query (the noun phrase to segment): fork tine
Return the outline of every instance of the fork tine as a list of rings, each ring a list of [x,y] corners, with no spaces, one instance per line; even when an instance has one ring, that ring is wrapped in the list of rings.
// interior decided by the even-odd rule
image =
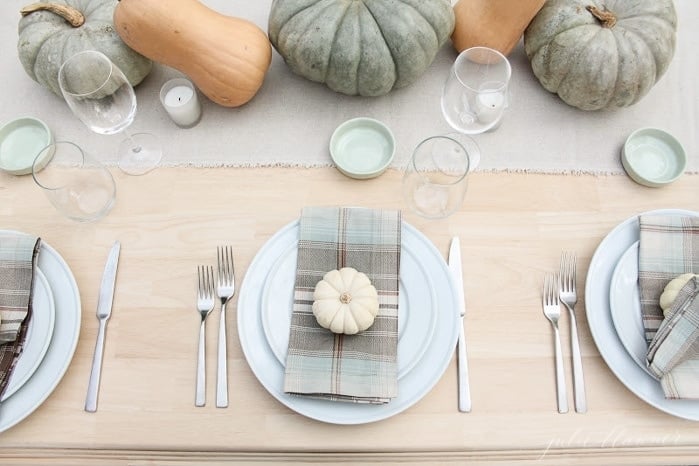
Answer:
[[[575,254],[565,251],[561,255],[560,267],[559,274],[561,290],[567,292],[573,290],[575,285]]]
[[[199,300],[203,298],[204,282],[203,270],[203,266],[198,266],[197,268],[198,284],[197,294]]]
[[[217,249],[218,275],[219,275],[219,286],[232,283],[234,271],[234,266],[232,254],[232,248],[229,246],[219,246]]]
[[[198,266],[198,297],[201,299],[213,299],[213,267],[209,266]]]
[[[224,258],[223,257],[223,253],[222,249],[219,245],[217,248],[217,256],[218,278],[218,285],[221,286],[224,280],[225,268],[224,270],[223,262]]]
[[[214,276],[213,267],[208,265],[207,270],[207,298],[212,299],[214,298]]]
[[[544,280],[543,301],[544,305],[548,305],[555,304],[555,300],[557,299],[557,294],[555,291],[555,285],[554,285],[556,278],[554,274],[548,273],[545,276]]]

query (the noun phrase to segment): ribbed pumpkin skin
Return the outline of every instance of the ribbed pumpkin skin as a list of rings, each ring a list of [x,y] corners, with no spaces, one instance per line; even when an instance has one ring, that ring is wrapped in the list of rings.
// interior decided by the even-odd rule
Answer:
[[[414,82],[431,64],[440,48],[450,36],[454,27],[454,13],[449,0],[273,0],[269,18],[268,31],[270,40],[292,71],[312,81],[324,83],[334,91],[350,95],[379,96]]]
[[[677,17],[672,0],[548,0],[526,29],[524,36],[524,45],[534,73],[543,86],[549,91],[558,94],[561,99],[570,105],[585,110],[597,110],[609,108],[630,106],[643,98],[668,68],[675,51]],[[606,27],[586,8],[592,4],[600,10],[608,10],[616,16],[616,24],[610,28]]]
[[[152,61],[128,47],[120,38],[113,27],[112,16],[118,0],[64,0],[53,2],[72,6],[84,15],[85,23],[78,27],[73,27],[62,17],[54,13],[46,11],[37,11],[21,18],[18,27],[18,56],[27,73],[32,79],[61,97],[58,81],[58,72],[63,62],[76,53],[87,50],[97,50],[108,56],[124,73],[132,85],[138,85],[152,70]]]
[[[215,103],[227,107],[237,107],[246,103],[254,97],[262,85],[271,62],[272,48],[265,32],[252,22],[244,19],[220,14],[196,0],[121,0],[114,13],[114,24],[120,36],[129,46],[157,62],[179,70],[188,76],[202,93]]]

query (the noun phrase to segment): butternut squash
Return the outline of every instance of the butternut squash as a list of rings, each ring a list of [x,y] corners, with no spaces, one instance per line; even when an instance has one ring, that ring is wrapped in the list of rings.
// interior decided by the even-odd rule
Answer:
[[[265,32],[256,25],[244,19],[223,15],[194,0],[120,0],[114,11],[114,25],[121,39],[131,48],[154,61],[174,68],[187,75],[204,95],[217,104],[228,107],[237,107],[246,103],[253,98],[262,85],[271,62],[271,44]]]
[[[468,48],[476,46],[483,46],[495,49],[507,56],[519,41],[525,29],[547,0],[460,0],[454,5],[455,21],[455,27],[452,36],[452,41],[455,49],[460,52]]]

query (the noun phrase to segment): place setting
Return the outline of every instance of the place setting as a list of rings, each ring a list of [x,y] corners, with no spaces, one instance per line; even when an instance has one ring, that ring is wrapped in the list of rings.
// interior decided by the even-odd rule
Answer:
[[[661,209],[642,213],[629,218],[615,227],[601,242],[596,250],[589,267],[585,289],[585,297],[588,323],[597,348],[607,364],[621,382],[639,398],[658,409],[674,416],[691,420],[699,420],[699,397],[696,391],[695,368],[698,354],[694,348],[697,341],[696,319],[697,291],[694,276],[699,269],[697,238],[699,234],[699,212],[674,209]]]
[[[73,275],[68,265],[60,254],[46,242],[30,234],[8,230],[0,230],[0,260],[16,266],[0,268],[3,283],[13,283],[17,292],[0,293],[0,335],[3,339],[0,350],[0,432],[7,430],[23,420],[38,408],[52,392],[64,375],[72,359],[80,333],[81,311],[80,295]]]
[[[259,381],[279,402],[307,417],[332,424],[359,424],[378,421],[402,412],[420,400],[439,380],[453,356],[458,335],[459,309],[456,285],[442,255],[424,235],[402,219],[400,211],[342,207],[308,207],[303,209],[300,219],[285,226],[272,236],[256,254],[245,275],[239,293],[237,310],[238,336],[248,364]],[[360,317],[365,310],[370,316]]]

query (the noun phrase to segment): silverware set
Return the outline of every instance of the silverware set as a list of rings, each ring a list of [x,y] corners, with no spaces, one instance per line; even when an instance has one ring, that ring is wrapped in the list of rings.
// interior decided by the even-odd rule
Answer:
[[[216,407],[223,408],[228,406],[227,345],[226,318],[226,306],[235,293],[235,281],[234,264],[232,250],[230,246],[217,247],[217,278],[214,277],[214,271],[212,266],[198,266],[197,271],[198,284],[197,297],[197,310],[201,316],[199,336],[195,397],[195,406],[206,406],[206,373],[205,342],[206,336],[205,327],[207,318],[215,306],[215,299],[218,298],[221,304],[221,309],[219,323],[217,357]]]
[[[575,411],[583,414],[587,409],[583,371],[575,311],[575,306],[577,302],[576,279],[576,271],[577,261],[575,253],[563,252],[561,258],[558,275],[551,273],[545,274],[542,295],[542,305],[544,314],[551,324],[554,332],[554,342],[556,377],[556,384],[558,411],[562,413],[568,412],[567,390],[561,348],[559,325],[559,320],[561,316],[561,303],[568,311],[570,326],[570,336],[573,371]]]

